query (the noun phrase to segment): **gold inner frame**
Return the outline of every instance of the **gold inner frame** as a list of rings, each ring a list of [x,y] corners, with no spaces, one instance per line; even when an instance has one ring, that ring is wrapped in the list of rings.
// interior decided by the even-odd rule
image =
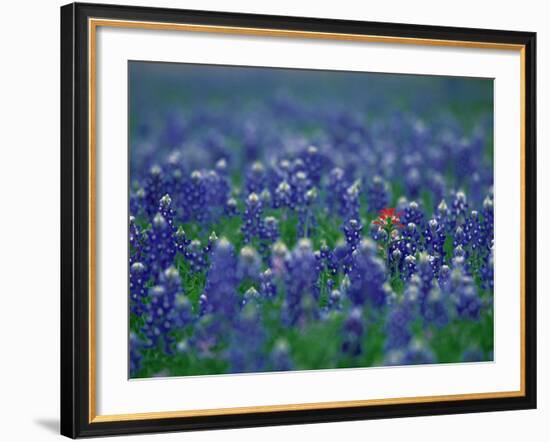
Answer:
[[[525,79],[525,46],[518,44],[416,38],[350,34],[223,26],[100,19],[88,18],[89,54],[88,90],[89,96],[89,216],[89,365],[89,408],[88,419],[90,423],[186,417],[245,414],[246,413],[266,413],[282,411],[315,410],[332,408],[359,407],[379,405],[400,404],[521,397],[525,395],[525,185],[525,112],[526,102]],[[254,406],[212,409],[198,409],[170,411],[104,415],[96,415],[96,285],[95,281],[96,269],[96,166],[96,40],[97,30],[100,26],[107,27],[196,32],[277,37],[283,37],[381,43],[507,50],[519,52],[520,56],[520,181],[521,207],[520,237],[520,389],[516,391],[477,393],[361,400]]]

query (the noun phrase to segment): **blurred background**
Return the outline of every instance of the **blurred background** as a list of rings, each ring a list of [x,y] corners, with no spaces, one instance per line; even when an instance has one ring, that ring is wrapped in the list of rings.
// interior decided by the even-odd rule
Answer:
[[[436,177],[423,177],[427,180],[447,179],[447,185],[466,189],[479,181],[487,188],[492,185],[493,80],[489,79],[267,68],[145,62],[134,61],[129,64],[131,179],[141,179],[153,164],[160,164],[177,150],[185,159],[185,170],[213,167],[218,159],[225,156],[234,175],[243,174],[247,164],[257,160],[268,162],[298,150],[308,144],[315,144],[331,157],[334,165],[344,168],[359,159],[373,173],[405,185],[405,196],[416,197],[415,193],[407,195],[406,183],[401,178],[409,176],[409,181],[419,180],[418,173],[429,169]]]

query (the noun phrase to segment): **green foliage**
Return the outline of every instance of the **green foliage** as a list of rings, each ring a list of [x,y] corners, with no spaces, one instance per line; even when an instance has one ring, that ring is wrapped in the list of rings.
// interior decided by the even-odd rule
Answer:
[[[449,235],[448,235],[445,240],[443,247],[443,250],[445,254],[446,262],[451,262],[453,255],[454,248],[453,247],[453,238]]]
[[[339,359],[341,351],[341,330],[343,319],[341,314],[334,314],[324,323],[314,323],[303,330],[296,328],[288,329],[285,336],[290,344],[291,354],[297,369],[319,369],[334,368],[336,363]]]
[[[488,311],[483,314],[479,321],[465,320],[455,320],[446,326],[440,329],[431,328],[428,332],[424,331],[424,335],[427,333],[431,335],[430,342],[439,362],[443,363],[460,362],[463,353],[465,349],[470,349],[480,348],[488,361],[493,348],[493,343],[494,333],[492,312]]]
[[[405,287],[405,281],[398,275],[400,274],[396,274],[391,278],[390,283],[390,285],[393,291],[398,295],[402,295],[404,291]]]
[[[297,227],[298,219],[297,215],[284,212],[280,220],[280,224],[281,240],[285,243],[287,247],[292,248],[296,244],[297,240]]]
[[[187,261],[184,256],[178,253],[175,259],[175,265],[181,279],[183,292],[189,299],[193,307],[194,311],[198,311],[199,303],[199,299],[204,289],[206,278],[205,272],[191,272],[189,263]]]
[[[433,195],[432,193],[425,190],[424,190],[421,195],[422,200],[424,208],[424,212],[429,219],[433,216],[433,210],[434,206]]]
[[[316,233],[312,239],[314,247],[318,249],[322,244],[323,240],[330,248],[334,248],[339,239],[343,238],[341,230],[339,226],[341,226],[341,221],[339,217],[325,212],[320,212],[316,214],[317,226]]]

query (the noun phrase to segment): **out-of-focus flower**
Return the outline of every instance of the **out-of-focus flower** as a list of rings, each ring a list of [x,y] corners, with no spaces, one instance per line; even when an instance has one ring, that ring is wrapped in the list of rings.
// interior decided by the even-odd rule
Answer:
[[[310,313],[309,309],[314,309],[313,302],[313,297],[315,293],[315,284],[317,280],[316,261],[312,248],[311,241],[302,238],[294,249],[288,256],[285,262],[285,267],[286,273],[285,278],[286,292],[287,294],[285,302],[285,314],[290,324],[295,325],[307,321]]]
[[[379,212],[385,208],[390,201],[390,196],[389,185],[380,176],[375,175],[367,187],[366,192],[367,204],[369,212]]]
[[[345,291],[354,305],[362,305],[368,301],[375,307],[380,307],[386,303],[386,293],[383,286],[386,280],[386,269],[384,263],[376,254],[376,244],[369,239],[364,239],[353,255],[353,267],[350,273],[350,286]]]
[[[192,320],[192,313],[191,304],[181,290],[181,281],[177,270],[173,267],[169,267],[162,273],[158,284],[150,289],[148,295],[150,299],[145,315],[145,323],[142,329],[143,333],[147,336],[147,342],[150,347],[154,348],[161,344],[165,353],[171,354],[173,351],[172,346],[174,339],[172,333],[175,329],[183,326]]]
[[[205,310],[210,313],[219,314],[218,320],[226,320],[230,319],[236,310],[238,305],[237,288],[238,283],[237,262],[233,246],[225,238],[221,238],[217,243],[213,251],[211,265],[208,271],[204,293],[206,297],[205,304]]]
[[[362,352],[362,347],[361,343],[364,332],[364,322],[362,316],[362,309],[355,307],[349,314],[344,323],[343,332],[342,351],[351,356],[359,356]]]

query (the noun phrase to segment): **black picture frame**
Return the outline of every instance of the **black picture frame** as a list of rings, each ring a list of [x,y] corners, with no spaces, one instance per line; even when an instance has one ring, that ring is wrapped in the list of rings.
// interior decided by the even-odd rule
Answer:
[[[477,412],[536,408],[536,192],[536,33],[524,32],[338,20],[140,7],[72,3],[61,8],[61,434],[72,438],[124,434],[278,425]],[[250,28],[367,35],[521,45],[524,49],[525,112],[524,143],[524,221],[524,292],[524,365],[525,383],[523,396],[364,406],[326,408],[315,410],[297,410],[191,417],[175,417],[97,422],[90,421],[89,366],[89,339],[90,327],[89,294],[89,208],[90,192],[88,176],[90,161],[88,149],[89,94],[88,75],[89,51],[88,42],[89,34],[88,20],[94,18],[170,23],[179,23]]]

